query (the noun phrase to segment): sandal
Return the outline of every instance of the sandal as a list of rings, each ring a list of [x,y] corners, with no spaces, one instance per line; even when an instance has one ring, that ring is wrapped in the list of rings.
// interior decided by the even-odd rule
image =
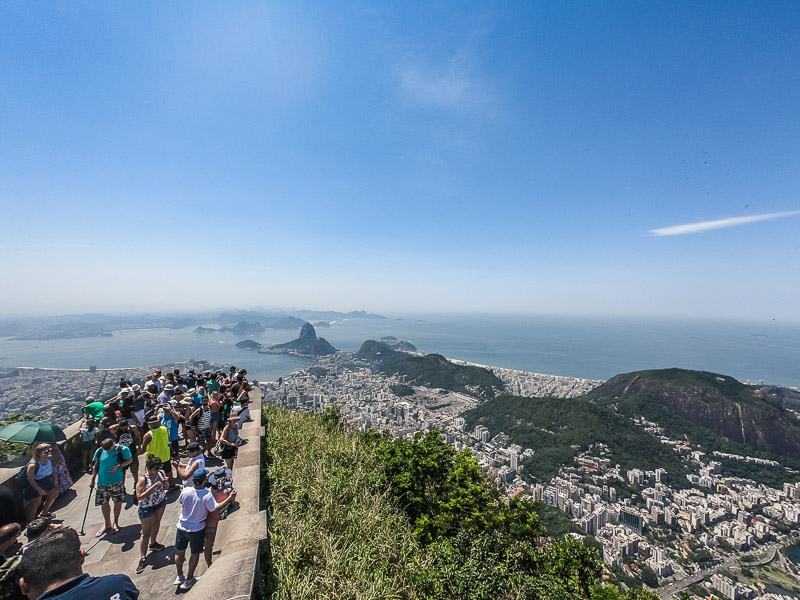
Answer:
[[[146,564],[146,558],[142,558],[139,562],[135,571],[136,574],[140,574],[145,570]]]
[[[99,538],[103,536],[106,532],[110,530],[110,528],[105,528],[105,527],[101,529],[96,533],[95,538]]]

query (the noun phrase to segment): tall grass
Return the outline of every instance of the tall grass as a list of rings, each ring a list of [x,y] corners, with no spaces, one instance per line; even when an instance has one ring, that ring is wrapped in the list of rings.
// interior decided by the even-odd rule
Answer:
[[[409,599],[420,597],[414,586],[415,575],[423,565],[416,564],[422,554],[404,515],[388,499],[381,468],[374,453],[359,436],[351,436],[339,430],[336,423],[313,415],[292,413],[272,406],[263,409],[267,431],[262,460],[262,494],[269,504],[269,545],[262,558],[266,596],[274,600],[331,598],[360,600]]]

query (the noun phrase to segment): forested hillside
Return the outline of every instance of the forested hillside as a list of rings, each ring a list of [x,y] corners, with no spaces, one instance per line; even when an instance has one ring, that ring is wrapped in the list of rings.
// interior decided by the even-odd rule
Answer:
[[[392,440],[373,434],[352,435],[342,430],[337,415],[294,414],[273,406],[263,410],[268,433],[262,450],[262,495],[271,513],[268,542],[261,551],[264,597],[276,599],[421,599],[656,600],[654,595],[638,590],[624,592],[600,580],[601,562],[595,550],[576,541],[548,538],[531,501],[504,501],[495,487],[483,477],[476,461],[466,452],[456,453],[435,430],[411,440]]]
[[[577,452],[588,449],[589,445],[598,442],[606,444],[611,452],[611,462],[620,464],[623,469],[654,469],[659,466],[668,470],[675,485],[682,486],[685,479],[686,468],[675,452],[638,427],[629,419],[606,407],[596,405],[584,399],[530,398],[503,395],[483,403],[463,414],[469,429],[479,424],[486,426],[492,436],[502,432],[508,435],[512,442],[535,451],[535,456],[524,463],[527,471],[539,479],[547,481],[556,474],[560,465],[570,465]]]

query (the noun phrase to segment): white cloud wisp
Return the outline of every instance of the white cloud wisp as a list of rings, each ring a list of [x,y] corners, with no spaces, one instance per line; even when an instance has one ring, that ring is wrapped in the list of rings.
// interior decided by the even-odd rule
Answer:
[[[794,216],[800,214],[800,210],[795,211],[782,212],[731,218],[717,220],[692,223],[650,230],[648,233],[655,236],[665,236],[691,234],[710,230],[743,225],[756,222]]]

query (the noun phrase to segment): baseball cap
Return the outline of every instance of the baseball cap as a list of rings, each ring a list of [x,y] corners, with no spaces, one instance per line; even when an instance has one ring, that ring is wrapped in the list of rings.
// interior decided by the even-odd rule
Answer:
[[[204,482],[208,476],[208,471],[201,469],[194,473],[192,479],[195,484]]]

